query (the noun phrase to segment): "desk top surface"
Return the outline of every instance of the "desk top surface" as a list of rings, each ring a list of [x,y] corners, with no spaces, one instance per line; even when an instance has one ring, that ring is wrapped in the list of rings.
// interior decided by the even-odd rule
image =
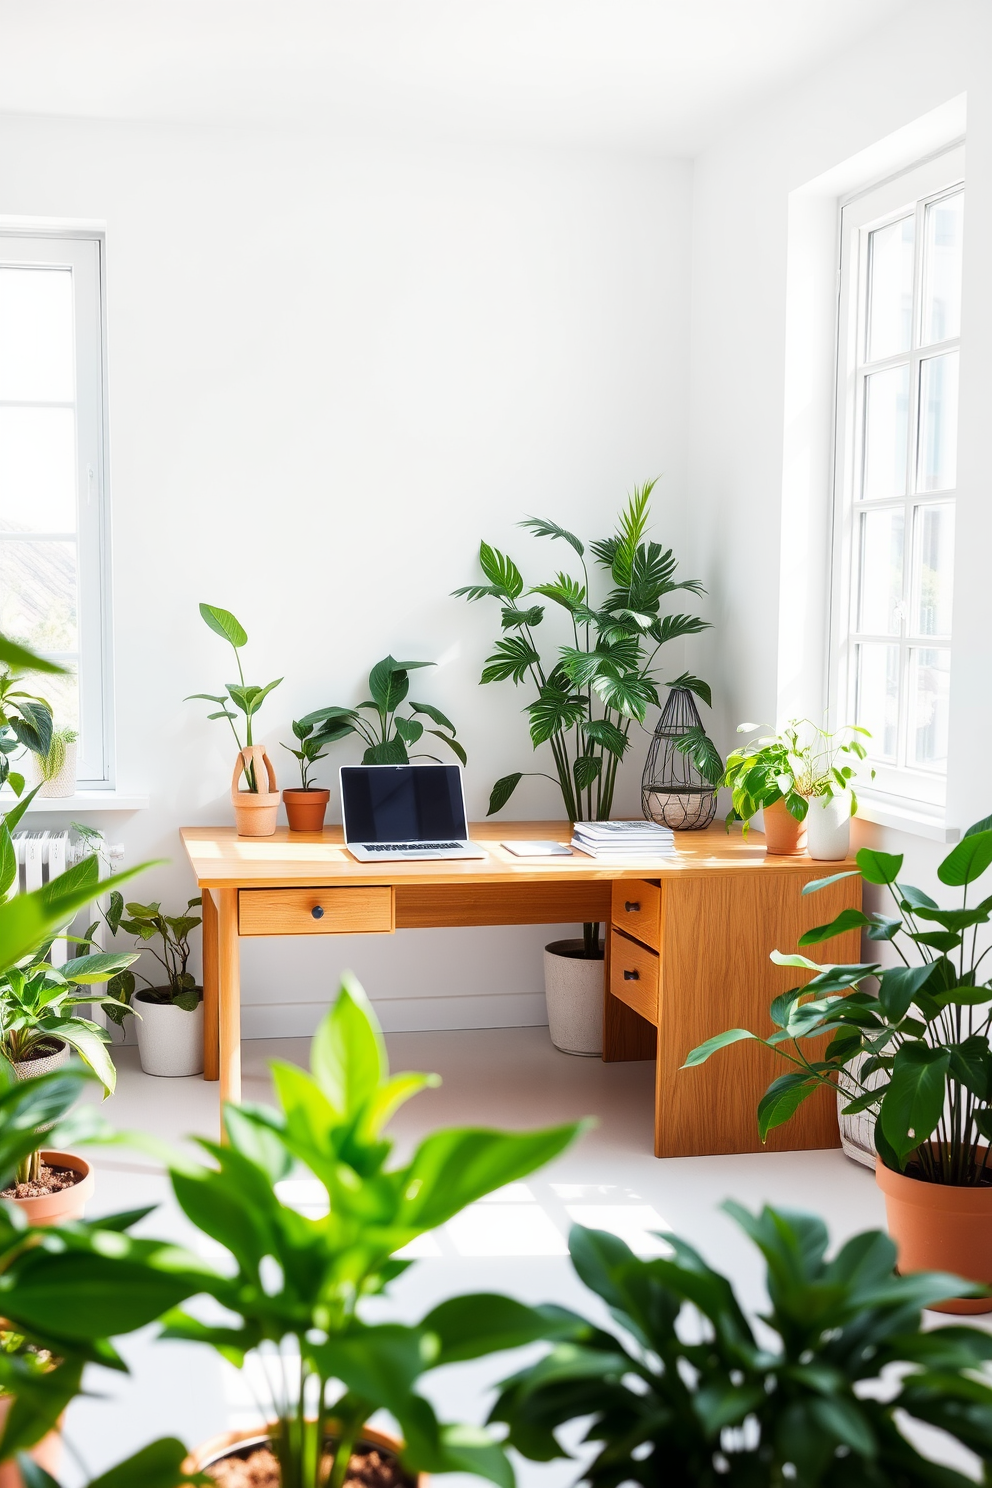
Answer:
[[[297,833],[280,826],[272,837],[239,837],[234,827],[183,827],[181,836],[199,885],[211,887],[287,887],[377,884],[463,884],[609,880],[743,872],[803,873],[807,879],[856,867],[853,861],[815,862],[804,854],[793,857],[766,855],[763,834],[752,831],[745,840],[738,826],[728,833],[721,823],[702,831],[676,833],[677,857],[667,859],[649,856],[622,862],[604,861],[581,855],[540,859],[515,857],[500,845],[504,840],[550,840],[569,843],[571,824],[559,821],[479,822],[470,826],[471,838],[487,847],[486,859],[358,862],[344,849],[341,827],[329,826],[321,833]]]

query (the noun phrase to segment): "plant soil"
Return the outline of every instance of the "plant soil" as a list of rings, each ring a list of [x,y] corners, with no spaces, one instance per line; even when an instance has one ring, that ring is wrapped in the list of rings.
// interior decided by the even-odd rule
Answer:
[[[246,1455],[228,1455],[205,1469],[206,1473],[223,1488],[280,1488],[281,1482],[278,1460],[269,1446],[258,1446],[250,1449]],[[344,1488],[414,1488],[414,1481],[393,1457],[372,1447],[365,1451],[352,1453]]]
[[[40,1178],[36,1181],[13,1184],[0,1192],[0,1199],[24,1199],[48,1196],[74,1187],[84,1175],[76,1170],[62,1167],[50,1167],[42,1162],[40,1169]]]

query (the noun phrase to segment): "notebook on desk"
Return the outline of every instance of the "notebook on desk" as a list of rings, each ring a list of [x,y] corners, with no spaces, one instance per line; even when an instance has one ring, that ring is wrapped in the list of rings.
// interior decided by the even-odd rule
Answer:
[[[469,840],[461,768],[455,765],[346,765],[339,770],[345,845],[351,855],[363,862],[432,859],[487,858],[487,851]]]

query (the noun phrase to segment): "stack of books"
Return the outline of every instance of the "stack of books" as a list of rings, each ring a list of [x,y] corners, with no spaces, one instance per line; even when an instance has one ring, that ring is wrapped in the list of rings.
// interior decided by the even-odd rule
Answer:
[[[575,822],[571,844],[573,848],[596,858],[613,861],[640,860],[647,858],[670,858],[676,855],[673,829],[646,820],[622,821]]]

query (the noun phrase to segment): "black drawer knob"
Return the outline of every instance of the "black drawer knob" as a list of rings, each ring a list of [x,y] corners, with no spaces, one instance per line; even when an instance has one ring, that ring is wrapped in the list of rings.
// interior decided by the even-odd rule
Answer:
[[[624,980],[639,980],[639,974],[637,970],[624,970],[623,974]]]
[[[312,917],[317,920],[321,919],[324,915],[324,911],[323,907],[318,905],[311,910]]]
[[[641,907],[639,902],[631,901],[626,901],[624,907],[626,912],[639,912]]]

